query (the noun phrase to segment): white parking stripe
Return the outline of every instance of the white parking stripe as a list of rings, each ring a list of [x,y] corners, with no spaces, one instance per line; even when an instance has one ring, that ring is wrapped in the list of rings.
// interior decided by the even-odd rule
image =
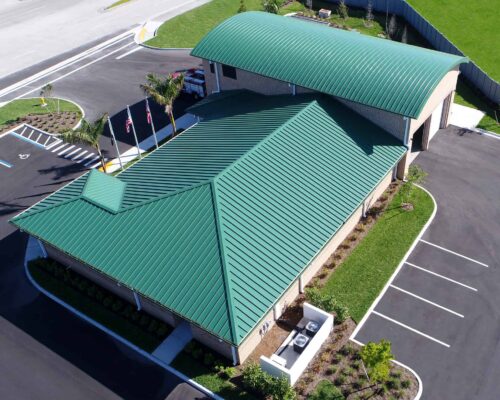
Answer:
[[[63,143],[62,145],[55,148],[56,149],[51,150],[51,152],[55,152],[59,150],[68,145],[67,143]]]
[[[30,139],[32,135],[34,132],[34,130],[32,129],[27,138]]]
[[[406,290],[392,284],[389,286],[408,295],[441,309],[459,317],[464,318],[464,315],[463,315],[445,307],[424,298]]]
[[[78,148],[66,154],[64,157],[67,158],[76,153],[80,151],[81,149],[82,148]]]
[[[445,347],[449,348],[451,346],[450,345],[444,342],[424,333],[420,331],[391,318],[374,310],[372,313],[378,316],[396,324],[424,337],[437,343]]]
[[[62,140],[60,139],[55,139],[50,145],[46,147],[46,150],[48,150],[60,144],[61,142],[62,144]]]
[[[99,157],[98,154],[97,156],[91,159],[91,160],[84,164],[84,166],[88,166],[96,161]]]
[[[91,157],[94,156],[94,153],[89,153],[89,154],[77,162],[77,164],[81,163]]]
[[[59,156],[65,153],[75,147],[75,145],[71,145],[60,152],[58,154]]]
[[[87,150],[85,150],[81,152],[71,159],[73,161],[75,161],[81,157],[86,153],[87,153]]]
[[[443,279],[461,286],[471,290],[477,292],[477,289],[457,281],[439,274],[421,267],[406,261],[405,263],[415,268],[420,270],[438,277]]]
[[[24,127],[20,134],[22,136],[23,135],[27,128],[27,126],[24,126]]]
[[[42,133],[40,133],[38,137],[38,138],[34,141],[38,143],[41,137],[42,137]]]
[[[472,262],[476,263],[485,267],[487,268],[490,267],[486,264],[471,258],[443,247],[427,241],[422,239],[420,241],[431,246],[438,248],[446,252],[453,254],[457,256],[468,260]]]

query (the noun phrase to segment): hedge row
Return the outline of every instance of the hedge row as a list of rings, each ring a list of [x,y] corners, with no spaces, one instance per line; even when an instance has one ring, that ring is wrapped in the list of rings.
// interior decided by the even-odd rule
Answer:
[[[138,311],[135,306],[123,300],[116,295],[54,260],[40,258],[30,262],[30,267],[35,267],[43,270],[56,279],[77,290],[77,291],[137,326],[145,332],[162,340],[166,338],[172,329],[165,323],[157,319],[142,311]]]

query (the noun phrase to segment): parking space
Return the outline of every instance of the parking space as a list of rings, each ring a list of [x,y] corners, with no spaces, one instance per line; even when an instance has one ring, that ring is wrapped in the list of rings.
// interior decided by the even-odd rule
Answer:
[[[384,339],[391,341],[395,358],[415,370],[423,382],[423,399],[497,399],[500,387],[497,357],[500,350],[500,314],[497,309],[500,298],[500,256],[498,250],[500,230],[500,173],[498,167],[500,140],[483,137],[451,127],[436,136],[429,151],[421,154],[416,162],[430,174],[425,185],[435,198],[437,205],[436,215],[365,318],[350,339],[362,343]]]

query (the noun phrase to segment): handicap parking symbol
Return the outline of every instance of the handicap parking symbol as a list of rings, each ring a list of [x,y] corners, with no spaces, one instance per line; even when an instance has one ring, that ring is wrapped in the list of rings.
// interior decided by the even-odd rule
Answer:
[[[24,160],[30,157],[30,153],[21,153],[17,156],[19,156],[19,159]]]

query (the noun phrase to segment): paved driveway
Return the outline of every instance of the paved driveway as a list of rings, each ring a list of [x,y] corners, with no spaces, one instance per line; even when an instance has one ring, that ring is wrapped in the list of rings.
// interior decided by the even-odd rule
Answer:
[[[500,386],[500,252],[500,141],[452,127],[438,133],[433,140],[429,151],[421,154],[416,160],[429,174],[425,186],[434,196],[438,205],[436,217],[354,339],[364,343],[386,338],[393,342],[393,351],[397,359],[415,370],[423,380],[423,399],[447,400],[472,399],[491,400],[499,398]]]

